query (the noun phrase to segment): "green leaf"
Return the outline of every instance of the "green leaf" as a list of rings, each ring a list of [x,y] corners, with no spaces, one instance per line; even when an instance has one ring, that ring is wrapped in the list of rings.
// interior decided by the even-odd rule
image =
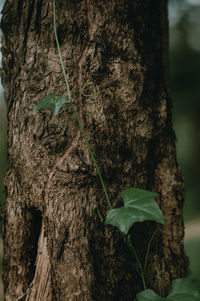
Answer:
[[[64,104],[67,104],[67,99],[65,95],[59,96],[54,95],[56,94],[50,94],[44,97],[36,103],[33,109],[33,112],[35,112],[43,108],[47,108],[51,110],[51,111],[54,116],[57,114]]]
[[[117,227],[122,233],[126,235],[135,222],[141,222],[149,220],[155,221],[160,223],[164,223],[164,219],[161,211],[159,207],[154,199],[157,195],[157,194],[141,189],[130,188],[121,192],[124,199],[124,206],[120,208],[115,209],[111,209],[108,213],[104,224],[110,224]]]
[[[171,301],[200,301],[200,296],[198,292],[195,287],[190,278],[183,278],[181,279],[177,279],[172,282],[172,287],[170,293],[167,298],[166,300]]]
[[[200,296],[198,292],[194,286],[190,278],[183,278],[181,279],[177,279],[172,282],[172,287],[169,295],[165,298],[163,298],[157,295],[154,291],[149,289],[141,292],[136,295],[137,299],[137,301],[165,301],[163,300],[170,301],[200,301]]]
[[[165,299],[157,295],[153,290],[149,289],[148,289],[146,290],[145,290],[141,292],[136,295],[137,301],[161,301],[165,300]]]

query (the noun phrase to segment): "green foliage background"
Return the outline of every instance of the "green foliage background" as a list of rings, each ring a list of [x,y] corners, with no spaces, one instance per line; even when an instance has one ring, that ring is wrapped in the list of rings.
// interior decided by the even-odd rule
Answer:
[[[184,217],[186,224],[186,228],[185,249],[190,258],[190,265],[189,272],[196,281],[200,291],[200,263],[199,259],[200,249],[200,203],[199,199],[200,181],[199,155],[200,151],[200,91],[199,87],[200,73],[200,0],[169,0],[169,7],[170,33],[170,58],[171,94],[173,105],[173,118],[174,126],[177,137],[177,152],[178,160],[184,176],[186,191],[186,196],[184,208]]]
[[[199,87],[200,73],[200,0],[169,0],[170,39],[170,75],[171,95],[173,106],[173,120],[177,138],[177,152],[178,160],[183,172],[186,188],[186,199],[184,209],[184,217],[186,224],[186,230],[195,221],[196,228],[199,229],[196,235],[190,231],[186,236],[185,245],[187,254],[190,256],[191,265],[189,270],[192,274],[200,290],[200,264],[199,257],[200,249],[200,203],[199,199],[200,181],[199,155],[200,151],[200,91]],[[3,186],[3,179],[6,169],[6,108],[3,97],[3,89],[0,87],[0,201],[4,201]],[[1,10],[5,1],[0,0],[0,8]],[[0,261],[2,257],[2,252],[0,252]],[[2,291],[2,287],[0,283],[0,292]],[[2,248],[0,242],[0,250]]]

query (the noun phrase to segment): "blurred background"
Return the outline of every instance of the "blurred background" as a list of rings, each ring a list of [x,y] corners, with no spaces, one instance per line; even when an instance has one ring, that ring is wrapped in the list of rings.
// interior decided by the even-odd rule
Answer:
[[[199,258],[200,252],[200,161],[199,157],[200,151],[200,63],[200,0],[169,0],[170,45],[170,75],[171,95],[173,106],[173,123],[177,138],[177,155],[178,161],[181,167],[184,178],[186,191],[184,208],[185,232],[185,250],[190,259],[190,266],[188,272],[195,281],[200,292],[200,262]]]
[[[173,106],[173,121],[177,139],[177,157],[184,176],[186,189],[186,196],[184,208],[184,217],[186,230],[185,241],[185,250],[190,259],[190,266],[188,272],[196,283],[200,292],[200,262],[199,258],[200,250],[200,168],[199,160],[200,148],[200,120],[199,116],[200,112],[200,0],[169,0],[170,45],[170,69],[171,95]],[[2,87],[0,84],[0,202],[2,203],[5,197],[3,191],[3,179],[6,169],[6,106],[4,100]],[[2,261],[2,243],[0,239],[0,261]],[[0,291],[1,295],[0,300],[2,300],[2,284],[0,280]],[[5,1],[0,0],[0,11]],[[0,274],[2,270],[0,262]],[[1,52],[0,54],[0,62],[1,60]]]

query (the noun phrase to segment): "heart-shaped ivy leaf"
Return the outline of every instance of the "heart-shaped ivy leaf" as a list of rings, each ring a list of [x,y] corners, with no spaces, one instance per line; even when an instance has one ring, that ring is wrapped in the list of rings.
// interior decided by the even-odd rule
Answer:
[[[65,95],[59,96],[54,95],[56,94],[49,94],[44,97],[36,103],[33,109],[33,112],[35,112],[43,108],[47,108],[51,110],[51,111],[54,116],[57,114],[64,104],[67,104],[67,99]]]
[[[110,224],[117,227],[123,234],[127,235],[128,232],[133,225],[133,224],[137,222],[141,222],[149,220],[155,221],[160,223],[164,223],[164,219],[161,211],[155,200],[157,194],[141,189],[130,188],[121,192],[124,200],[124,206],[120,208],[115,209],[111,209],[108,213],[104,224]]]
[[[154,291],[149,289],[141,292],[137,294],[137,301],[187,301],[200,301],[200,296],[198,292],[194,286],[190,278],[183,278],[181,279],[177,279],[172,282],[172,287],[168,297],[164,298],[161,297],[157,295]]]

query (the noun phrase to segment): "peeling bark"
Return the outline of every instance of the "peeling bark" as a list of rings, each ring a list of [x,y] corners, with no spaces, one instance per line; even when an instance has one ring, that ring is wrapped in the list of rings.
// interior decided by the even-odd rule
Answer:
[[[60,65],[53,32],[52,3],[47,0],[7,0],[3,10],[2,27],[4,35],[3,40],[3,82],[8,109],[8,155],[9,167],[5,181],[7,197],[4,206],[3,221],[4,259],[4,271],[3,278],[6,301],[26,300],[51,301],[60,300],[110,301],[114,300],[131,301],[142,288],[141,281],[130,266],[130,256],[118,231],[101,223],[95,209],[96,205],[104,217],[108,209],[99,179],[73,113],[69,106],[65,105],[55,118],[47,108],[33,114],[33,105],[45,95],[52,93],[59,95],[67,93]],[[159,193],[158,202],[165,216],[165,225],[159,226],[152,222],[137,224],[131,234],[142,261],[149,241],[155,227],[157,231],[151,247],[147,273],[147,285],[159,293],[163,291],[163,276],[166,294],[172,280],[184,276],[186,264],[183,248],[183,237],[184,233],[182,216],[183,194],[183,183],[180,171],[176,161],[175,148],[175,137],[171,122],[171,107],[168,88],[168,39],[167,2],[163,0],[158,1],[102,0],[77,0],[69,1],[59,0],[57,4],[57,28],[65,65],[72,91],[72,100],[78,111],[101,170],[114,208],[122,203],[120,192],[124,189],[131,187],[143,188]]]

